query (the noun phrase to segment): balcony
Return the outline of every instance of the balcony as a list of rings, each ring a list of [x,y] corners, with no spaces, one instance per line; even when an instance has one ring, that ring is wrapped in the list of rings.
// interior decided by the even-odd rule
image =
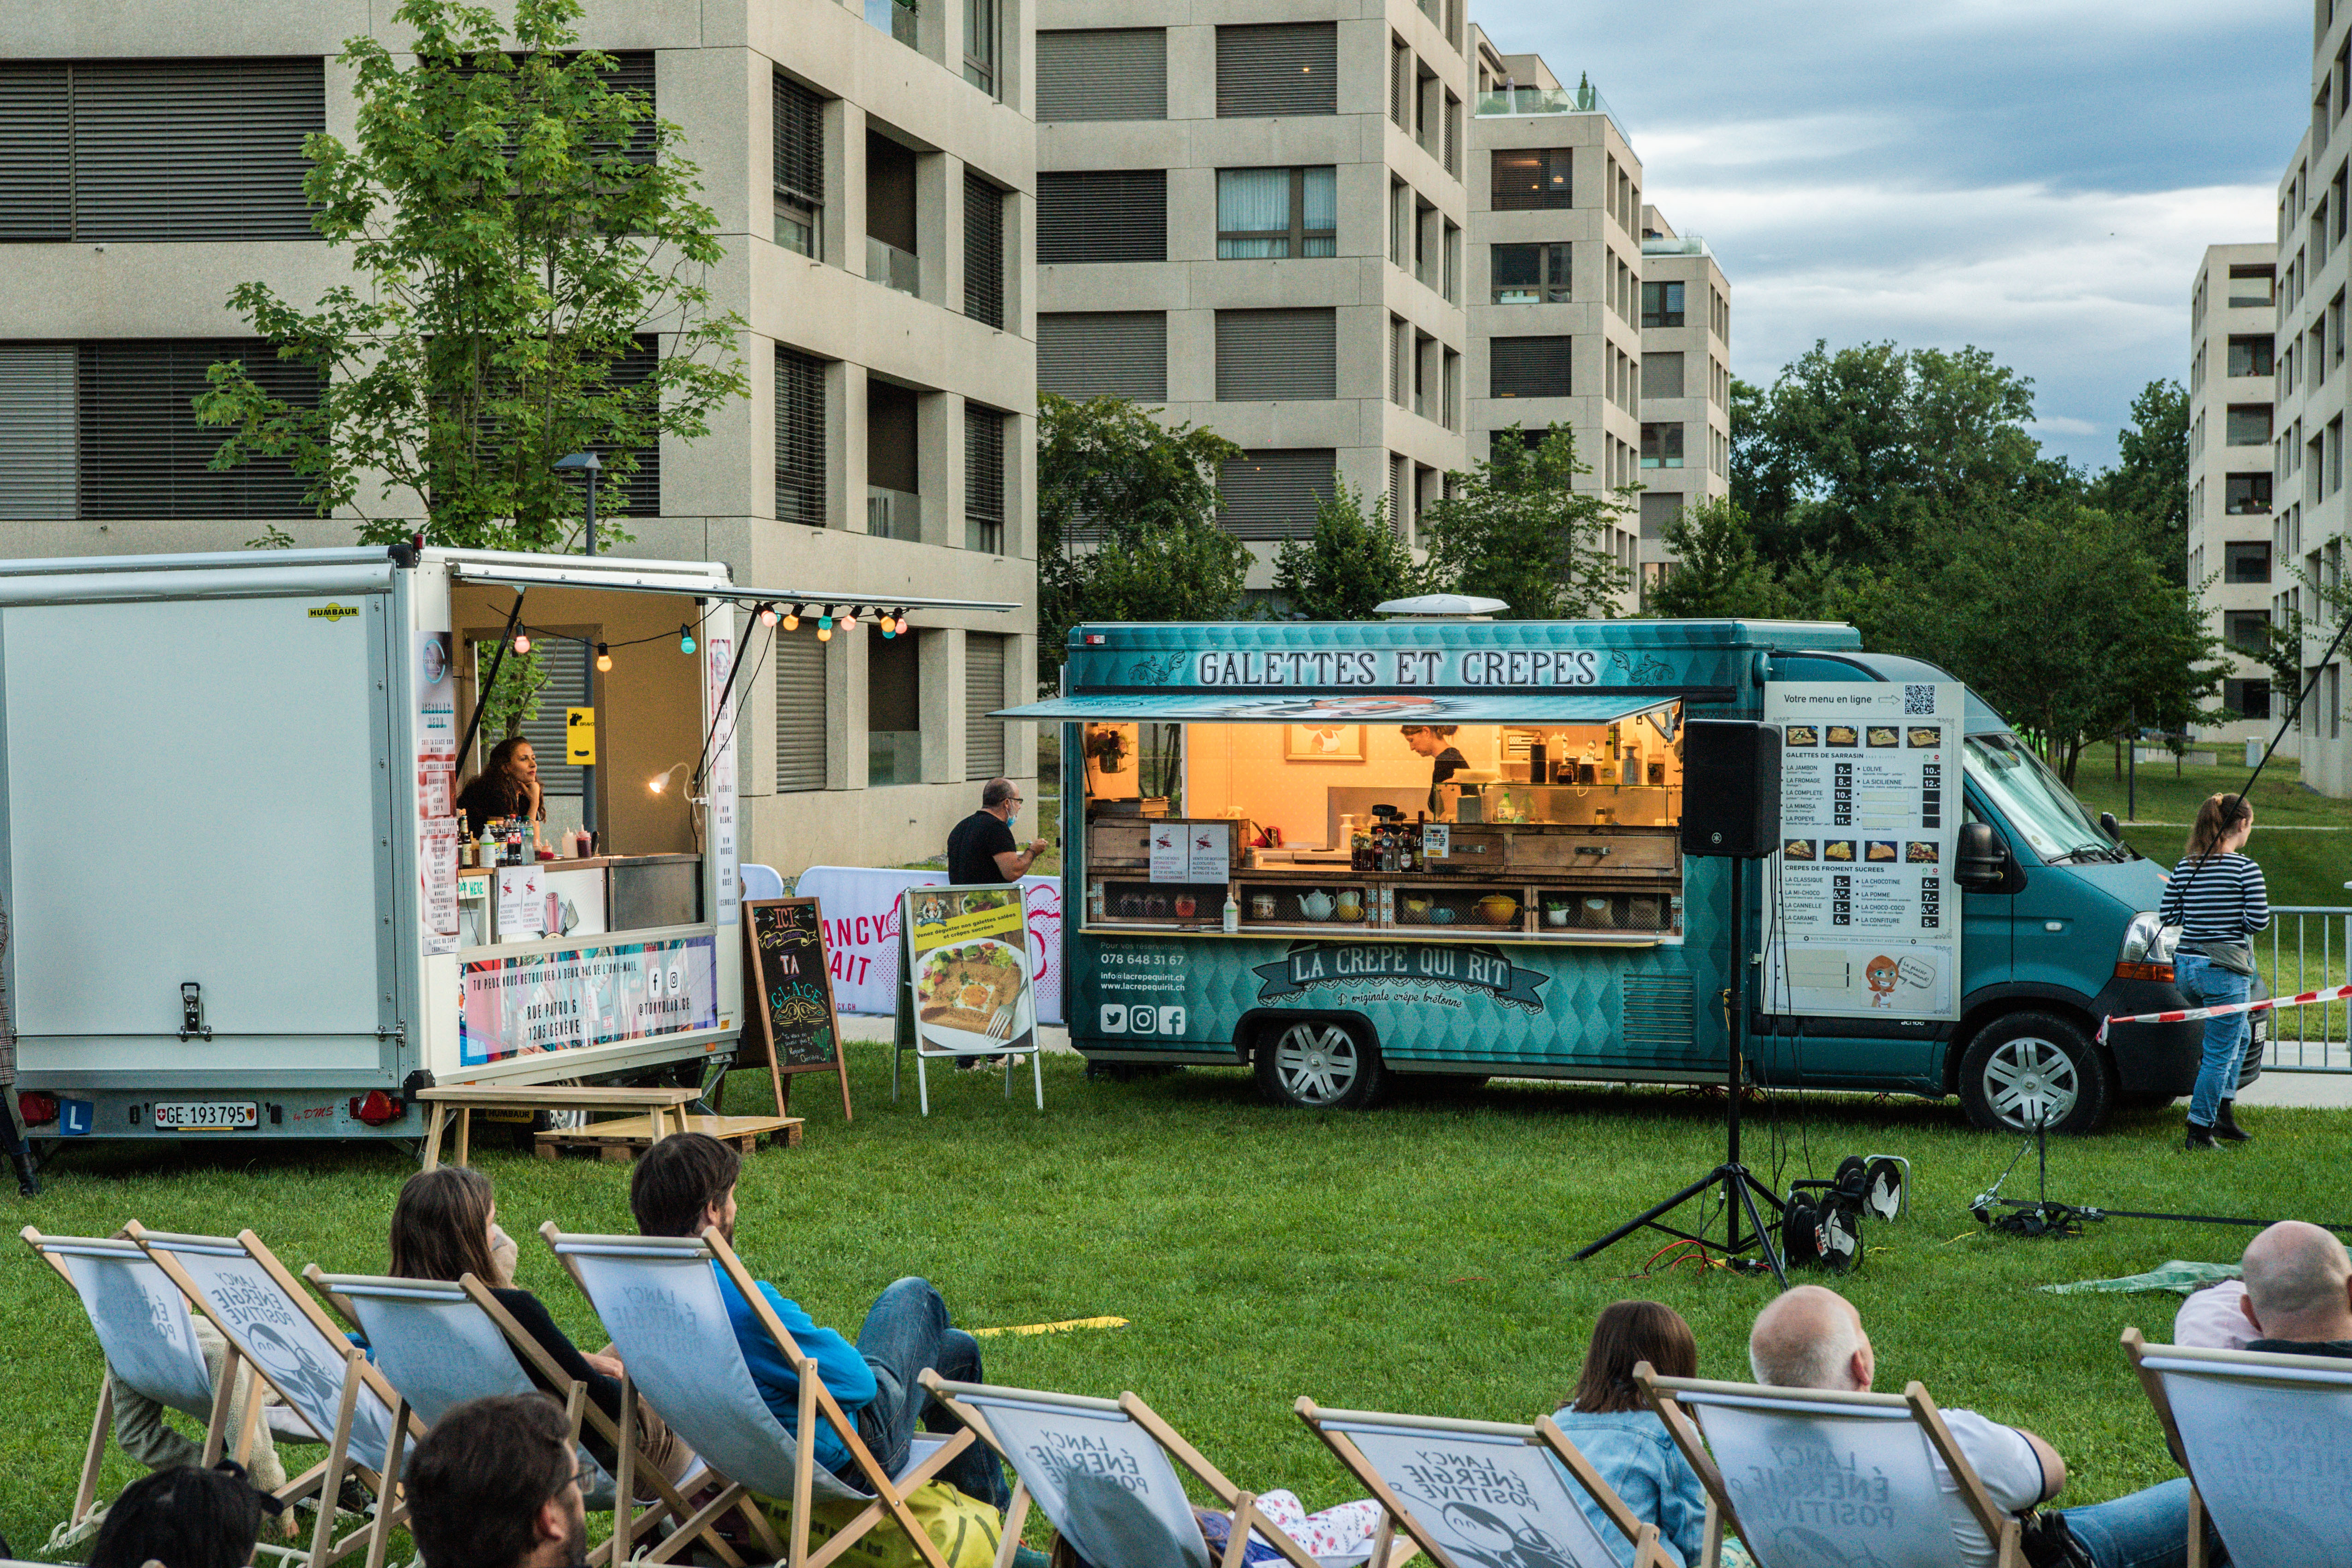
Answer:
[[[894,0],[864,0],[864,14],[868,24],[888,34],[898,41],[912,48],[919,48],[917,13],[912,7],[898,4]]]
[[[867,533],[877,537],[913,541],[919,541],[921,528],[921,497],[917,494],[869,485],[867,502]]]
[[[1703,237],[1695,235],[1677,237],[1644,237],[1641,249],[1644,256],[1705,256],[1711,254]]]
[[[1581,80],[1575,89],[1514,87],[1477,94],[1475,112],[1478,117],[1539,116],[1598,113],[1606,115],[1630,144],[1632,139],[1623,120],[1587,80]]]
[[[869,234],[866,250],[866,277],[893,289],[920,298],[919,257]]]

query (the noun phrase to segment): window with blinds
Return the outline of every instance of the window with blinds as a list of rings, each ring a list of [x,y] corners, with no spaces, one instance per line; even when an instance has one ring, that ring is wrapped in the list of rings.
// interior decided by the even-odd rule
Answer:
[[[1077,401],[1106,395],[1139,400],[1160,400],[1166,398],[1167,325],[1163,312],[1042,312],[1037,319],[1037,373],[1039,389]]]
[[[805,625],[796,632],[777,632],[771,657],[775,681],[778,793],[825,789],[828,756],[826,643],[819,642]]]
[[[660,454],[658,440],[647,446],[625,449],[608,442],[590,444],[605,465],[607,476],[599,487],[599,510],[645,518],[661,515]],[[608,382],[616,391],[640,386],[654,375],[659,360],[658,339],[652,334],[636,336],[633,347],[612,365]],[[612,459],[627,450],[635,457],[635,470],[625,477],[611,475]]]
[[[996,329],[1004,327],[1003,196],[1000,189],[967,169],[964,183],[965,212],[964,312],[969,318]]]
[[[1496,338],[1489,340],[1491,398],[1538,397],[1566,397],[1570,395],[1570,338],[1567,336]]]
[[[965,412],[965,549],[1000,554],[1004,549],[1006,415],[999,412],[967,404]]]
[[[537,714],[521,721],[520,733],[533,747],[543,795],[553,797],[584,797],[583,768],[566,763],[567,707],[587,706],[588,650],[583,642],[559,635],[533,638],[532,652],[539,667],[549,677],[537,695]],[[551,831],[564,815],[550,809]]]
[[[965,638],[966,747],[966,780],[987,780],[1004,775],[1006,764],[1005,722],[987,716],[1007,706],[1005,674],[1009,638],[1001,634],[969,632]]]
[[[1337,40],[1334,22],[1217,26],[1216,115],[1221,118],[1328,115],[1337,114]]]
[[[655,54],[650,51],[625,51],[608,54],[613,68],[600,73],[609,91],[642,98],[647,113],[632,122],[625,147],[608,142],[590,142],[589,152],[599,156],[620,151],[632,162],[649,162],[655,158],[656,130],[654,116],[656,109]],[[509,162],[520,154],[520,141],[511,129],[502,146],[500,155]],[[477,68],[468,63],[454,68],[460,77],[473,76]],[[518,65],[529,57],[509,51],[506,59]],[[577,57],[576,52],[561,56],[566,64]]]
[[[1566,209],[1572,205],[1572,150],[1559,149],[1496,149],[1491,155],[1491,206],[1496,211]]]
[[[1164,261],[1167,257],[1167,171],[1153,170],[1049,172],[1037,175],[1037,260],[1040,265]]]
[[[821,217],[824,204],[824,100],[814,91],[778,73],[772,78],[772,166],[776,244],[812,256],[821,256]]]
[[[1332,493],[1336,463],[1335,449],[1254,450],[1223,463],[1220,473],[1221,524],[1228,532],[1244,540],[1265,540],[1310,537],[1314,531],[1318,501]]]
[[[774,350],[775,406],[774,451],[775,473],[775,516],[778,520],[822,528],[827,523],[824,368],[822,361],[777,344]]]
[[[293,518],[315,515],[304,497],[307,485],[284,458],[256,457],[223,473],[206,469],[227,433],[196,423],[190,400],[209,387],[205,372],[215,361],[237,360],[261,389],[296,403],[315,403],[320,382],[314,369],[278,359],[274,348],[255,340],[114,340],[80,343],[75,351],[79,516],[87,518]]]
[[[1039,122],[1165,119],[1167,115],[1166,30],[1155,28],[1043,30],[1035,34],[1036,118]]]
[[[303,192],[303,138],[324,128],[323,62],[314,56],[262,58],[0,62],[0,240],[162,241],[307,239],[315,237]]]
[[[0,520],[70,519],[77,515],[78,465],[76,399],[78,350],[70,343],[0,344]]]
[[[1215,319],[1216,357],[1216,397],[1221,401],[1316,400],[1336,398],[1336,312],[1330,308],[1217,311]]]

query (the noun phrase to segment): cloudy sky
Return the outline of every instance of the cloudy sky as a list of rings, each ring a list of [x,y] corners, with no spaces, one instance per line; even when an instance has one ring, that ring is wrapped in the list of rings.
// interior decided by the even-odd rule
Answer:
[[[1628,131],[1644,167],[1645,193],[1680,233],[1705,235],[1732,284],[1734,372],[1760,384],[1819,337],[1834,346],[1889,338],[1906,346],[1982,346],[2033,380],[2044,447],[2095,467],[2110,462],[2133,395],[2152,378],[2186,379],[2188,298],[2196,265],[2208,243],[2267,241],[2273,230],[2274,188],[2308,117],[2311,0],[1944,0],[1916,7],[1868,0],[1656,0],[1632,12],[1538,0],[1486,0],[1472,12],[1504,51],[1534,50],[1570,86],[1587,70]]]

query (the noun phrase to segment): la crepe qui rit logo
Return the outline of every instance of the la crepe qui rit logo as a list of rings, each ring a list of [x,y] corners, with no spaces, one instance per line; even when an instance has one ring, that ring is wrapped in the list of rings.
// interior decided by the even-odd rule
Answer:
[[[1358,984],[1399,981],[1485,992],[1498,1003],[1540,1012],[1542,1005],[1538,990],[1550,977],[1538,971],[1517,967],[1500,948],[1483,946],[1306,943],[1293,946],[1282,961],[1255,967],[1262,978],[1261,1001],[1293,996],[1318,987],[1349,988]]]

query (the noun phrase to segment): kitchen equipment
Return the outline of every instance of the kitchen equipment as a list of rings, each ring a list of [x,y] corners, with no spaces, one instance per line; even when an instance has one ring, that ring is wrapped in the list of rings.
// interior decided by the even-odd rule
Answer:
[[[1455,913],[1450,908],[1440,906],[1428,909],[1426,919],[1430,925],[1444,925],[1453,923],[1455,918]]]
[[[1364,913],[1359,892],[1352,890],[1344,890],[1338,897],[1335,907],[1338,918],[1344,921],[1356,921],[1361,919]]]
[[[1481,920],[1487,924],[1499,926],[1507,925],[1516,917],[1519,906],[1517,901],[1509,895],[1497,893],[1489,894],[1478,900],[1475,908]]]
[[[1175,913],[1178,917],[1183,919],[1191,919],[1195,915],[1197,905],[1194,897],[1190,894],[1179,894],[1175,900]]]
[[[1407,896],[1404,901],[1404,906],[1408,915],[1417,920],[1426,917],[1430,912],[1431,904],[1430,900],[1424,897]]]
[[[1273,918],[1276,913],[1276,898],[1274,894],[1262,893],[1253,895],[1251,902],[1252,916],[1261,920]]]
[[[1610,928],[1615,925],[1612,899],[1606,895],[1586,895],[1582,902],[1582,924],[1589,928]]]
[[[1335,901],[1319,889],[1300,896],[1298,900],[1301,911],[1305,917],[1313,921],[1327,921],[1334,912]]]

